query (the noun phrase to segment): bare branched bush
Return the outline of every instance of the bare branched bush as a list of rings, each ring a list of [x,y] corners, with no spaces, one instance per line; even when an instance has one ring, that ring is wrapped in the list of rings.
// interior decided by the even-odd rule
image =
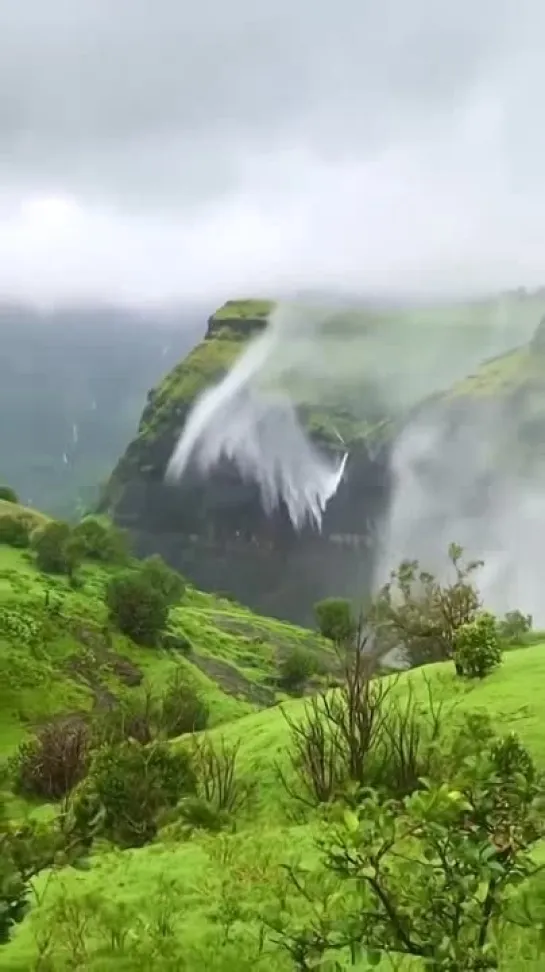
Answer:
[[[197,778],[197,793],[206,803],[220,813],[235,815],[247,804],[253,789],[246,781],[242,781],[237,769],[237,762],[240,744],[229,745],[223,737],[216,745],[209,736],[193,740],[193,764]]]
[[[442,702],[437,704],[433,701],[431,685],[427,679],[428,704],[424,712],[420,709],[410,680],[398,689],[399,676],[381,677],[376,674],[377,658],[364,652],[366,646],[364,638],[358,650],[346,652],[343,681],[337,689],[314,696],[306,705],[302,718],[294,718],[285,709],[283,713],[290,730],[287,772],[281,765],[277,768],[282,785],[291,798],[309,806],[332,802],[352,787],[359,791],[370,786],[382,789],[398,799],[419,788],[421,779],[431,773],[445,720]]]
[[[89,767],[91,744],[91,733],[86,723],[81,719],[62,722],[51,722],[38,731],[34,738],[21,744],[13,764],[16,788],[22,794],[56,800],[68,794],[85,776]]]

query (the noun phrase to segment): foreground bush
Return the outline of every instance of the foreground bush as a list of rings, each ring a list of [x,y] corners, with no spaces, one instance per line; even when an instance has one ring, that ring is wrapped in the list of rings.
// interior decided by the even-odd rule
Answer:
[[[287,912],[283,898],[275,915],[266,922],[299,969],[320,967],[327,953],[367,959],[369,966],[378,965],[384,956],[420,958],[422,966],[438,972],[482,972],[499,968],[498,930],[515,917],[509,909],[514,890],[540,870],[529,852],[544,831],[540,806],[544,792],[529,753],[514,735],[490,739],[486,747],[474,746],[473,753],[445,782],[426,782],[420,790],[404,798],[401,805],[372,790],[361,795],[352,808],[332,814],[331,824],[316,844],[321,856],[321,869],[292,869],[289,878],[300,899],[300,908]],[[532,928],[532,914],[516,916],[517,926]]]
[[[483,678],[501,664],[502,653],[496,620],[490,613],[483,612],[472,622],[461,626],[456,633],[454,652],[454,659],[457,673],[469,678]]]
[[[28,547],[30,543],[30,533],[28,525],[24,519],[18,516],[11,516],[7,514],[0,516],[0,543],[23,549]]]
[[[156,836],[162,813],[174,807],[182,797],[196,793],[196,778],[190,754],[183,750],[175,751],[165,743],[155,742],[145,747],[133,740],[118,744],[102,746],[94,756],[87,778],[74,793],[71,810],[74,829],[83,835],[91,833],[95,836],[102,834],[122,847],[143,846]]]
[[[91,737],[89,729],[81,719],[71,722],[53,722],[46,725],[30,740],[22,743],[13,762],[16,790],[22,794],[57,801],[71,791],[85,776],[89,765]]]
[[[149,580],[143,571],[128,569],[112,577],[107,586],[106,599],[110,619],[118,628],[123,633],[139,644],[153,646],[157,644],[167,625],[169,613],[169,602],[163,591]]]

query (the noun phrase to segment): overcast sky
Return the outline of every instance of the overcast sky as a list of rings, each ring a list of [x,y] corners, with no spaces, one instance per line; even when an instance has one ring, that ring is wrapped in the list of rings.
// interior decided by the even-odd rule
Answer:
[[[3,0],[0,4],[0,291],[5,295],[50,302],[85,297],[132,302],[206,299],[307,287],[430,292],[545,284],[545,129],[543,125],[545,0],[212,0]]]

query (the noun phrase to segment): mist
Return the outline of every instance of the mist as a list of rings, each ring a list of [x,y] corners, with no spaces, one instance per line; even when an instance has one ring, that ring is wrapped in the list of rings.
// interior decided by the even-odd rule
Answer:
[[[446,565],[448,544],[453,540],[487,563],[481,577],[486,602],[497,611],[518,607],[543,618],[537,567],[540,543],[536,522],[543,522],[543,470],[538,466],[522,474],[509,455],[527,417],[493,403],[470,415],[431,403],[406,421],[417,404],[465,378],[486,360],[528,342],[538,323],[539,300],[509,296],[472,305],[415,307],[412,311],[384,308],[361,311],[339,307],[313,308],[296,302],[278,307],[264,333],[252,341],[221,383],[206,391],[193,407],[170,461],[166,476],[181,481],[191,465],[208,475],[225,459],[234,465],[243,478],[257,483],[266,512],[284,504],[296,530],[308,523],[320,530],[323,513],[345,475],[348,450],[342,435],[343,407],[358,419],[372,404],[378,417],[386,415],[399,425],[391,460],[395,491],[387,519],[382,528],[375,583],[380,584],[403,558],[421,558],[424,565],[441,573]],[[331,416],[338,449],[323,453],[312,443],[300,418],[309,410]]]

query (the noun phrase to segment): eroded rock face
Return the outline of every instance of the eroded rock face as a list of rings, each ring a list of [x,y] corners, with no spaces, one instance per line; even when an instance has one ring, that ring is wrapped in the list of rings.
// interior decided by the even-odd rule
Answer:
[[[102,503],[119,524],[130,529],[139,554],[159,553],[200,588],[227,592],[259,611],[306,624],[312,618],[313,603],[322,597],[339,594],[361,598],[369,588],[378,558],[377,535],[387,518],[402,517],[400,533],[407,536],[407,550],[395,543],[387,567],[396,567],[400,556],[419,556],[422,536],[444,556],[447,540],[465,543],[464,524],[469,524],[469,540],[475,532],[471,524],[483,520],[499,488],[501,503],[514,476],[522,476],[541,459],[545,430],[545,324],[543,320],[529,343],[488,361],[451,389],[425,398],[402,417],[386,416],[381,448],[364,432],[348,442],[349,457],[343,482],[326,510],[321,535],[309,528],[295,534],[284,509],[268,517],[262,509],[256,484],[243,481],[234,469],[225,464],[205,480],[189,473],[178,486],[164,483],[165,469],[195,397],[207,386],[220,380],[249,340],[266,325],[269,306],[263,302],[230,303],[210,319],[205,339],[150,393],[138,432],[111,476]],[[429,437],[432,444],[421,452],[410,442],[412,435]],[[320,432],[315,434],[317,444],[326,450],[336,447]],[[416,492],[413,504],[401,502],[411,483]],[[308,428],[323,427],[307,415]],[[372,421],[380,422],[376,401]]]
[[[228,314],[210,319],[205,341],[149,395],[137,435],[116,467],[101,502],[120,526],[129,528],[138,554],[159,553],[200,588],[227,592],[257,610],[302,623],[311,621],[314,601],[336,593],[361,597],[368,588],[373,568],[374,535],[389,503],[390,482],[387,452],[384,448],[372,457],[363,441],[349,445],[349,456],[342,485],[327,507],[321,534],[309,526],[296,534],[284,509],[270,516],[264,514],[256,484],[243,481],[235,469],[225,464],[206,479],[189,472],[179,484],[165,483],[165,469],[196,393],[201,390],[194,381],[190,387],[191,395],[184,394],[192,368],[204,361],[205,385],[211,382],[210,361],[217,355],[219,364],[212,380],[218,380],[226,369],[226,343],[232,361],[248,339],[266,325],[266,317],[252,312],[235,317],[233,306],[227,304]]]

